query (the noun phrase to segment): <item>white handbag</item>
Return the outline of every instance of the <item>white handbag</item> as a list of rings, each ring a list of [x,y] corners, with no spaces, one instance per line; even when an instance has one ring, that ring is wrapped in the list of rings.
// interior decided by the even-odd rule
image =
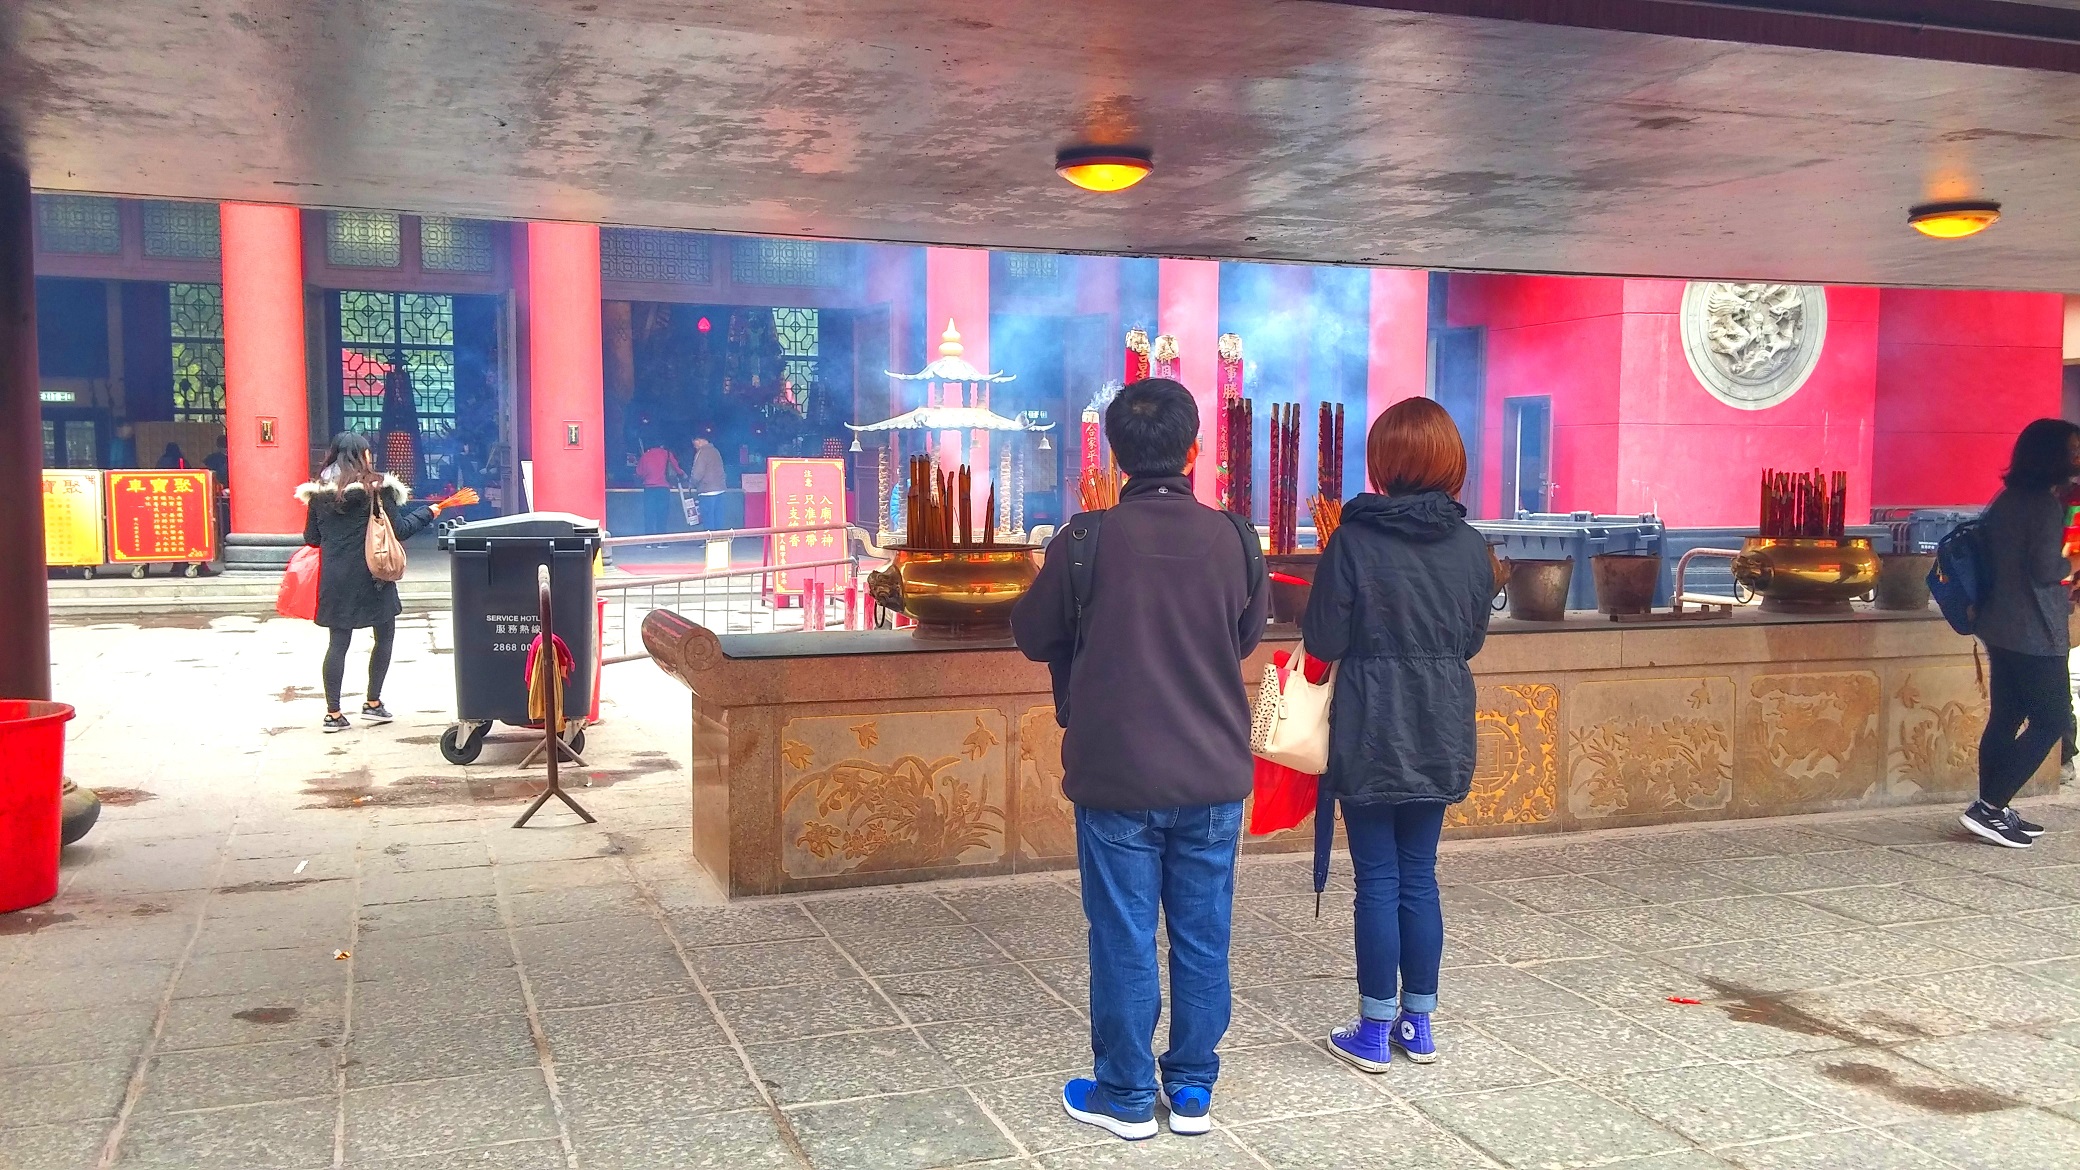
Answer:
[[[1309,683],[1305,676],[1305,648],[1295,645],[1282,687],[1277,666],[1267,664],[1253,712],[1250,749],[1255,756],[1309,775],[1323,775],[1328,765],[1330,738],[1330,717],[1338,664],[1332,664],[1328,675],[1319,685]]]

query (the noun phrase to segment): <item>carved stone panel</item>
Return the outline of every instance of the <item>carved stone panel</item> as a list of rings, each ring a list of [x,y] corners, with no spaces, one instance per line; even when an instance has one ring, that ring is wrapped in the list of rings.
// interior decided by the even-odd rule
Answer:
[[[1969,795],[1977,790],[1978,745],[1987,720],[1987,701],[1980,693],[1975,670],[1964,666],[1936,666],[1906,671],[1888,700],[1887,793],[1905,800],[1920,794]]]
[[[1686,286],[1678,321],[1685,357],[1698,382],[1717,400],[1739,409],[1760,410],[1780,404],[1796,392],[1812,374],[1826,340],[1826,291],[1819,286],[1758,283],[1692,282]]]
[[[1018,728],[1019,751],[1016,772],[1016,855],[1023,860],[1075,858],[1076,852],[1074,809],[1061,790],[1064,772],[1061,756],[1062,729],[1057,725],[1053,706],[1034,706],[1022,713]]]
[[[1004,800],[1007,778],[1005,717],[997,710],[956,710],[792,719],[784,725],[781,737],[780,847],[783,872],[796,879],[988,864],[1004,857]]]
[[[1476,717],[1478,752],[1471,790],[1466,800],[1448,809],[1446,826],[1522,825],[1551,821],[1558,803],[1559,691],[1549,684],[1511,684],[1478,687]]]
[[[1759,675],[1750,680],[1740,728],[1741,772],[1738,803],[1748,812],[1788,811],[1861,800],[1875,792],[1883,772],[1878,726],[1881,702],[1880,686],[1875,672],[1852,671],[1831,673]]]
[[[1729,677],[1647,679],[1579,684],[1569,693],[1568,808],[1577,819],[1666,816],[1725,808],[1732,796],[1734,685]]]

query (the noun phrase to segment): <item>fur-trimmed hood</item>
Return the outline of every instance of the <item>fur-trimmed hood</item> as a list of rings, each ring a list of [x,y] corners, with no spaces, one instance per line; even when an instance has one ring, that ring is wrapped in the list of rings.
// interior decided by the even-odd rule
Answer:
[[[295,499],[307,505],[317,498],[330,496],[343,492],[349,496],[365,492],[365,485],[359,481],[349,482],[342,488],[336,481],[322,480],[299,485],[295,490]],[[382,478],[382,488],[393,507],[403,507],[410,499],[410,489],[393,475],[385,474]]]

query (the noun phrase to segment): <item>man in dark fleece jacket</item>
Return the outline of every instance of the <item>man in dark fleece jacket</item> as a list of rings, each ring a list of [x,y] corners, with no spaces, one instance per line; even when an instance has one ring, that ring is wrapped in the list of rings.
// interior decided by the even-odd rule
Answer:
[[[1219,1062],[1214,1050],[1228,1027],[1231,1005],[1228,959],[1236,855],[1244,798],[1251,788],[1250,711],[1238,664],[1257,644],[1265,627],[1268,595],[1232,519],[1195,501],[1189,474],[1199,454],[1197,408],[1187,389],[1171,379],[1147,379],[1124,388],[1106,412],[1107,438],[1129,481],[1099,526],[1080,650],[1070,597],[1074,522],[1054,541],[1037,580],[1012,616],[1017,645],[1031,659],[1055,663],[1073,659],[1063,753],[1065,794],[1075,805],[1083,902],[1089,923],[1094,1077],[1069,1081],[1062,1096],[1069,1116],[1131,1140],[1154,1136],[1158,1065],[1149,1045],[1161,1012],[1155,937],[1159,906],[1171,940],[1170,1044],[1160,1063],[1161,1090],[1175,1134],[1206,1133]]]

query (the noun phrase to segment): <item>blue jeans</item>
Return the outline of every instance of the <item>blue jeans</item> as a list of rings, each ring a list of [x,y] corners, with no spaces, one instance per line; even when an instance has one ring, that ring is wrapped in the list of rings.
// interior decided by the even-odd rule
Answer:
[[[1229,1026],[1231,1009],[1229,954],[1236,856],[1242,817],[1241,802],[1131,812],[1076,807],[1082,898],[1090,930],[1090,1007],[1095,1081],[1109,1100],[1129,1116],[1153,1115],[1157,1068],[1150,1044],[1162,1011],[1155,938],[1159,905],[1169,928],[1171,1005],[1170,1044],[1160,1063],[1165,1088],[1213,1087],[1219,1071],[1216,1048]]]
[[[1355,872],[1355,943],[1362,1016],[1369,1019],[1392,1020],[1400,1007],[1419,1014],[1435,1011],[1443,946],[1443,924],[1436,874],[1437,852],[1446,806],[1442,801],[1341,805]]]

